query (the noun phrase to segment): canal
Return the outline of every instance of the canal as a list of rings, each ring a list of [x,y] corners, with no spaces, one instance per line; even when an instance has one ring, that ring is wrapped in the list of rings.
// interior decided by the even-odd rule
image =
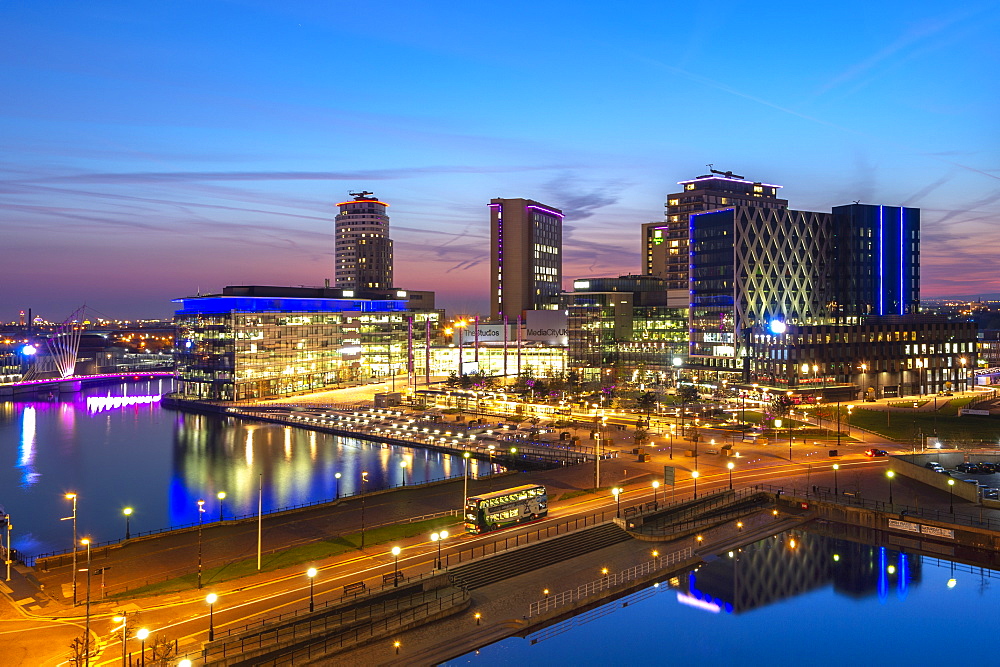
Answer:
[[[264,512],[324,500],[359,492],[362,471],[368,471],[367,491],[399,485],[405,480],[407,484],[463,475],[463,458],[426,450],[383,445],[356,438],[334,436],[280,425],[250,422],[228,417],[180,412],[161,408],[160,397],[172,390],[172,380],[151,380],[91,388],[78,393],[0,401],[0,508],[12,515],[14,547],[29,555],[70,548],[73,522],[60,520],[72,516],[72,504],[64,494],[77,493],[78,534],[100,542],[121,539],[126,533],[125,507],[133,508],[129,526],[133,534],[198,522],[198,499],[205,499],[205,520],[218,520],[220,510],[226,518],[256,513],[260,496]],[[470,466],[470,477],[480,473],[475,459]]]
[[[746,665],[800,664],[809,666],[950,664],[954,659],[969,664],[992,664],[997,651],[990,641],[994,611],[1000,599],[1000,571],[823,535],[799,529],[709,557],[703,565],[523,637],[505,639],[443,664],[448,665],[544,665],[737,664]]]

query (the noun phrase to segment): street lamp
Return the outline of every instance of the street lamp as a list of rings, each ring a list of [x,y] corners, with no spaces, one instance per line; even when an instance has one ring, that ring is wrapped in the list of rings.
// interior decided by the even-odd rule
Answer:
[[[616,517],[621,518],[620,501],[620,497],[623,491],[620,487],[616,487],[612,489],[612,493],[617,503],[617,508]]]
[[[437,543],[437,555],[436,568],[441,569],[442,565],[441,546],[441,542],[448,537],[449,534],[447,530],[442,530],[439,532],[431,533],[430,538],[432,541]]]
[[[314,579],[317,574],[317,568],[312,567],[307,570],[307,577],[309,578],[310,588],[310,596],[309,611],[312,612],[314,611]]]
[[[77,603],[77,524],[77,494],[72,492],[65,494],[65,498],[72,501],[72,516],[63,518],[60,520],[72,520],[73,528],[73,534],[72,567],[73,571],[72,578],[73,600],[74,607]]]
[[[867,400],[865,385],[867,368],[867,363],[862,363],[859,367],[862,373],[862,381],[861,386],[862,400]]]
[[[364,470],[361,474],[361,531],[360,548],[362,551],[364,547],[365,529],[365,488],[367,481],[368,472]]]
[[[400,466],[402,474],[402,486],[405,487],[406,483],[406,472],[407,462],[404,460],[400,461]]]
[[[81,538],[81,544],[87,547],[87,587],[86,600],[85,643],[84,647],[85,653],[85,664],[89,666],[90,650],[90,613],[91,591],[91,540],[88,538]]]
[[[660,485],[660,481],[652,481],[652,487],[654,491],[654,508],[658,507],[657,496],[657,492]]]
[[[208,640],[210,642],[214,640],[214,605],[218,598],[217,594],[211,593],[206,596],[206,602],[209,606],[210,610],[210,620]]]
[[[336,499],[340,500],[339,499],[340,495],[340,480],[343,474],[337,471],[334,476],[336,481]]]
[[[673,456],[672,455],[672,450],[674,434],[677,427],[676,423],[672,423],[674,424],[670,424],[669,429],[670,442],[669,447],[669,457],[672,461]]]
[[[838,476],[837,472],[840,466],[835,463],[832,467],[834,472],[835,482],[835,496],[839,497],[839,493]]]
[[[202,549],[202,526],[205,500],[200,499],[197,501],[198,509],[198,565],[197,588],[202,589],[202,572],[203,568]]]
[[[968,377],[966,374],[965,369],[967,361],[966,357],[960,357],[959,361],[962,367],[962,381],[963,387],[962,392],[966,391],[968,387]]]
[[[492,465],[494,450],[495,452],[495,445],[491,444],[489,446],[488,444],[489,462],[490,490],[492,491],[494,487],[494,473]]]
[[[733,470],[735,466],[735,462],[729,461],[731,462],[727,462],[727,466],[729,474],[729,489],[732,490],[733,488],[733,483],[732,478]]]
[[[394,557],[394,572],[393,583],[394,587],[398,587],[398,580],[399,576],[398,569],[398,557],[401,552],[401,548],[397,546],[391,548],[391,552]]]
[[[953,495],[953,490],[955,483],[955,479],[949,478],[947,482],[949,487],[949,512],[954,514]]]
[[[141,641],[141,666],[145,667],[145,641],[149,634],[149,630],[145,628],[140,628],[137,632],[135,637]]]
[[[466,505],[468,496],[468,484],[469,462],[471,455],[469,451],[463,452],[464,466],[464,478],[463,493],[462,510],[464,515],[464,509]]]
[[[225,491],[220,491],[216,494],[219,501],[219,518],[220,524],[223,520],[223,502],[227,495]]]
[[[122,623],[122,663],[123,667],[127,664],[126,658],[127,654],[126,648],[127,638],[127,613],[121,610],[120,615],[113,617],[112,621]]]
[[[126,521],[126,533],[125,538],[126,540],[130,539],[130,518],[133,512],[133,508],[129,507],[125,507],[122,511]]]
[[[889,496],[889,502],[890,506],[893,504],[892,481],[895,475],[895,471],[889,470],[885,473],[888,480]]]
[[[693,497],[695,500],[697,497],[697,481],[700,474],[698,470],[691,471],[691,475],[694,484]]]

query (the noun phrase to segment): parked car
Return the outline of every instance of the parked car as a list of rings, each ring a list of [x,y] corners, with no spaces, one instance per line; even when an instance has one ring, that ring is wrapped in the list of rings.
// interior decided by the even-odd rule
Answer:
[[[983,498],[994,499],[1000,499],[1000,489],[993,487],[984,487],[980,489],[980,493]]]
[[[942,467],[934,470],[935,472],[946,475],[951,476],[951,473]]]
[[[873,448],[866,450],[865,454],[869,457],[874,457],[887,456],[888,452],[885,450]]]
[[[975,463],[968,462],[964,462],[955,466],[955,470],[965,473],[973,473],[979,470]]]
[[[996,464],[989,462],[978,462],[976,465],[983,473],[988,474],[995,474],[998,470]]]

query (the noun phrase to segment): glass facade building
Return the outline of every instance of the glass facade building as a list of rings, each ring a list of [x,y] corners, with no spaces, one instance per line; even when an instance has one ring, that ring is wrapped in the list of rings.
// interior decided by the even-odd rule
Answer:
[[[175,312],[176,338],[175,356],[180,394],[193,398],[216,400],[237,400],[276,397],[335,387],[352,382],[407,372],[412,357],[410,340],[411,319],[414,336],[423,331],[428,318],[435,329],[439,311],[408,311],[405,299],[344,298],[342,290],[323,288],[285,288],[229,287],[220,295],[197,296],[176,300],[182,306]]]

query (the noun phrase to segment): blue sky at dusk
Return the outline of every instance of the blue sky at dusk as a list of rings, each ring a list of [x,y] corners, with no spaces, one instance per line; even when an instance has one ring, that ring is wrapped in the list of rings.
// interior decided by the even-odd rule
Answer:
[[[0,6],[0,320],[12,321],[22,308],[60,320],[84,302],[107,316],[167,316],[172,298],[238,284],[316,285],[333,276],[333,205],[353,190],[369,189],[389,204],[399,287],[437,290],[439,304],[463,313],[487,310],[489,254],[488,200],[496,196],[533,198],[566,211],[564,279],[640,271],[640,224],[662,219],[664,198],[682,180],[707,172],[706,164],[781,186],[791,208],[822,211],[854,201],[921,207],[923,297],[1000,293],[995,257],[1000,235],[1000,2],[639,2],[628,4],[561,2],[47,2],[8,0]]]

